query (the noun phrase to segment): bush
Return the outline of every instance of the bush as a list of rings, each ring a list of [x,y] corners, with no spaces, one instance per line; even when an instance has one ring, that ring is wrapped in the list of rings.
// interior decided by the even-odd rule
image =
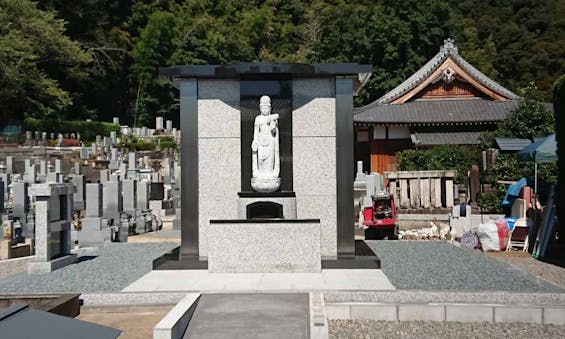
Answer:
[[[109,136],[111,131],[119,132],[120,128],[119,125],[106,122],[93,121],[89,122],[85,121],[72,121],[50,120],[44,120],[32,118],[26,118],[24,121],[24,131],[37,131],[51,133],[59,133],[64,134],[79,133],[83,141],[87,142],[95,140],[97,135],[105,136]]]
[[[176,149],[177,147],[174,137],[170,136],[162,136],[164,137],[159,137],[156,139],[156,143],[160,144],[160,148],[161,150],[168,149]]]
[[[125,149],[128,151],[154,151],[157,145],[153,142],[147,142],[134,136],[129,137],[123,137],[118,147]]]
[[[505,190],[497,190],[490,194],[480,193],[477,199],[477,205],[481,208],[481,211],[485,213],[500,214],[504,213],[502,204],[505,194]]]

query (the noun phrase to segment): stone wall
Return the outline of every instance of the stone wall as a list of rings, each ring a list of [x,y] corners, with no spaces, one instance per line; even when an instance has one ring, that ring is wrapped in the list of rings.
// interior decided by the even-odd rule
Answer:
[[[28,263],[35,261],[35,256],[30,256],[26,257],[4,260],[0,261],[0,279],[3,279],[7,277],[19,274],[26,273],[28,268]],[[18,291],[13,291],[16,292]]]
[[[238,80],[198,80],[198,135],[199,187],[199,252],[201,257],[208,257],[208,243],[209,219],[238,219],[238,194],[241,190],[240,126],[240,86]]]
[[[335,79],[299,79],[293,81],[293,181],[297,202],[297,215],[298,219],[316,218],[321,220],[321,256],[326,257],[337,257],[337,219],[336,172]]]

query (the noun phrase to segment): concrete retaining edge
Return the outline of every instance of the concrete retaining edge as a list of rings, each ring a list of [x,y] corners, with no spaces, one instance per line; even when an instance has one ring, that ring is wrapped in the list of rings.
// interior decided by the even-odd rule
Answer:
[[[185,332],[198,304],[201,294],[199,293],[189,293],[171,309],[163,319],[154,327],[153,334],[153,339],[179,339],[183,338]]]
[[[394,321],[435,321],[482,322],[501,323],[514,322],[565,325],[565,305],[520,305],[486,304],[437,303],[419,304],[355,303],[343,302],[339,303],[326,303],[326,310],[329,319]]]

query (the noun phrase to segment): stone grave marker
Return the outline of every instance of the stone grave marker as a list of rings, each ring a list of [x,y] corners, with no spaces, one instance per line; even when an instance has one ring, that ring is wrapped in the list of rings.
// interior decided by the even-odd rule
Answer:
[[[71,246],[71,229],[73,197],[73,189],[72,184],[66,183],[48,183],[44,184],[35,184],[30,187],[30,193],[35,199],[35,261],[28,263],[28,274],[40,274],[49,272],[72,263],[76,262],[77,258],[75,254],[70,254]]]

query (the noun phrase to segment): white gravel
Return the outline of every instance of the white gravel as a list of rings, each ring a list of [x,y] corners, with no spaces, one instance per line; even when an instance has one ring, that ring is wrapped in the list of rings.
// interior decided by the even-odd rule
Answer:
[[[84,249],[79,251],[79,262],[62,268],[46,274],[36,275],[22,274],[0,280],[0,294],[41,293],[53,293],[74,292],[78,293],[107,292],[119,291],[152,270],[152,261],[178,245],[174,243],[109,243],[103,248]]]
[[[401,322],[393,321],[347,320],[329,320],[329,338],[432,338],[562,338],[565,331],[565,326],[515,323],[499,323],[495,324],[489,323],[436,322],[426,321],[405,321]]]
[[[440,241],[366,241],[381,260],[381,266],[383,271],[394,286],[400,290],[468,291],[499,291],[522,292],[564,292],[564,289],[548,284],[538,283],[536,277],[526,271],[517,269],[503,262],[490,258],[478,251],[457,247],[449,243]]]

